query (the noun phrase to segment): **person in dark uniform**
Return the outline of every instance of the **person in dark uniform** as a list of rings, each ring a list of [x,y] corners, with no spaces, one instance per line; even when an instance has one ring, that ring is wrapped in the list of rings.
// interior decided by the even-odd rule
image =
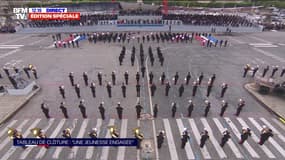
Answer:
[[[50,117],[49,113],[49,109],[45,103],[42,103],[41,106],[42,111],[45,115],[48,120]]]
[[[103,105],[104,103],[105,102],[101,102],[99,106],[99,111],[101,115],[101,117],[104,121],[105,119],[105,109]]]
[[[59,87],[60,94],[61,94],[63,99],[65,99],[65,90],[63,85]]]
[[[15,72],[15,73],[19,73],[19,69],[18,68],[14,66],[13,68]]]
[[[223,132],[223,136],[221,140],[220,146],[223,147],[224,147],[224,146],[229,139],[231,138],[230,133],[227,129]]]
[[[222,105],[220,114],[221,118],[224,114],[224,113],[226,110],[228,106],[228,104],[224,99],[222,102]]]
[[[9,77],[10,76],[9,69],[6,66],[3,67],[3,70],[4,70],[5,74]],[[29,75],[29,73],[27,74],[28,70],[27,70],[27,72],[25,71],[25,69],[27,67],[23,68],[27,75],[27,76],[30,79],[30,76],[28,76]],[[28,69],[28,68],[27,69]]]
[[[141,88],[140,84],[136,84],[136,87],[137,97],[140,97],[140,86]]]
[[[98,77],[99,85],[102,86],[102,72],[99,72],[97,76]]]
[[[209,80],[208,83],[207,92],[206,96],[209,97],[210,94],[212,89],[211,80]]]
[[[159,59],[161,66],[163,66],[164,61],[164,57],[162,55]]]
[[[154,76],[152,72],[150,72],[149,75],[149,83],[152,84]]]
[[[165,86],[165,96],[168,96],[169,92],[169,91],[171,87],[169,82],[167,82]]]
[[[152,98],[155,94],[156,89],[156,85],[153,83],[150,87],[151,93]]]
[[[174,119],[175,115],[177,109],[175,101],[173,104],[172,102],[172,109],[171,107],[172,114],[172,116]]]
[[[131,54],[131,65],[134,66],[135,58],[135,54]]]
[[[185,78],[185,84],[188,85],[191,78],[191,75],[189,71]]]
[[[239,116],[240,113],[245,104],[244,100],[240,99],[239,100],[238,107],[235,115],[238,116]]]
[[[195,97],[196,91],[197,93],[198,84],[195,80],[193,83],[192,96],[193,97]]]
[[[245,64],[243,77],[245,78],[247,74],[247,73],[250,69],[250,65],[248,63],[246,66]]]
[[[224,40],[220,40],[220,49],[222,47],[223,41]]]
[[[162,85],[164,85],[165,79],[166,77],[164,72],[163,72],[160,78],[161,84]]]
[[[96,87],[94,82],[92,82],[90,86],[92,95],[95,99],[96,96]]]
[[[125,84],[128,85],[128,81],[129,75],[127,70],[124,75],[125,80]]]
[[[144,78],[145,73],[146,69],[145,65],[144,67],[143,65],[141,68],[142,77]]]
[[[254,77],[259,68],[258,64],[253,70],[252,75],[252,77]]]
[[[120,104],[120,103],[119,101],[116,108],[118,116],[120,120],[122,119],[123,109]]]
[[[194,105],[192,100],[189,100],[189,104],[187,110],[188,108],[188,117],[191,117],[192,112],[194,108]]]
[[[37,71],[35,67],[34,66],[31,70],[33,74],[35,79],[38,79]]]
[[[203,79],[204,76],[202,71],[198,79],[198,83],[200,86]]]
[[[250,135],[251,137],[251,132],[250,128],[243,127],[242,130],[241,136],[240,139],[239,144],[243,144],[248,138]]]
[[[23,69],[29,79],[30,79],[29,68],[27,67],[23,67]],[[5,73],[9,76],[8,73],[9,75],[9,73],[8,68],[6,71],[4,68]],[[7,70],[8,72],[6,72]]]
[[[205,143],[209,138],[208,132],[205,127],[204,132],[201,133],[200,146],[200,148],[204,148],[202,147],[206,144]]]
[[[160,149],[161,148],[164,141],[164,131],[163,130],[158,132],[160,133],[157,135],[157,141],[158,149]]]
[[[112,79],[112,84],[115,85],[116,83],[116,78],[115,71],[113,71],[111,75]]]
[[[123,96],[125,99],[126,97],[126,87],[124,83],[123,82],[121,87]]]
[[[67,109],[64,105],[64,102],[61,102],[60,107],[61,110],[64,115],[64,116],[67,120],[68,117],[69,119]]]
[[[210,83],[213,87],[214,82],[216,78],[216,74],[213,74],[210,79]]]
[[[154,64],[154,62],[155,60],[153,56],[151,57],[150,58],[151,66],[155,65]]]
[[[87,118],[86,112],[86,108],[83,103],[84,101],[85,100],[81,100],[79,106],[78,106],[82,115],[83,118]]]
[[[79,40],[76,40],[75,43],[76,43],[76,47],[79,48]]]
[[[75,45],[73,39],[71,42],[73,48],[75,48]]]
[[[109,81],[106,86],[107,92],[110,99],[112,97],[111,88],[112,90],[111,84]]]
[[[278,66],[273,66],[272,74],[271,75],[271,79],[273,77],[278,70]]]
[[[265,76],[269,69],[269,68],[268,64],[266,68],[264,68],[263,72],[262,77],[266,77]]]
[[[156,118],[157,117],[158,109],[158,104],[155,104],[153,110],[153,117]]]
[[[72,86],[74,86],[74,77],[73,72],[70,72],[69,74],[69,78]]]
[[[179,88],[179,97],[183,97],[182,96],[184,92],[184,85],[182,83],[181,86]]]
[[[77,95],[78,98],[81,98],[80,93],[80,86],[81,85],[77,84],[75,86],[75,91]]]
[[[274,137],[273,136],[272,130],[268,128],[265,126],[263,126],[261,131],[260,140],[258,144],[263,145],[270,137]]]
[[[204,114],[205,117],[207,117],[209,111],[211,106],[211,103],[207,100],[205,100],[206,106]]]
[[[229,86],[225,83],[222,84],[221,96],[219,97],[223,98],[226,91],[228,87]]]
[[[87,72],[83,72],[83,79],[86,86],[88,86],[88,77]]]
[[[224,45],[225,48],[227,46],[227,42],[229,41],[225,40]]]
[[[181,139],[181,148],[184,149],[186,144],[190,138],[189,134],[186,127],[185,129],[184,127],[184,131],[182,132]]]
[[[281,72],[280,77],[284,77],[283,76],[285,73],[285,67],[282,67],[282,71]]]
[[[137,84],[139,84],[140,76],[139,72],[137,72],[135,76],[136,76],[136,80]]]
[[[174,85],[176,85],[179,77],[178,72],[175,73],[177,74],[175,74],[173,79],[174,81]]]
[[[139,101],[136,106],[135,105],[137,115],[137,119],[139,119],[141,114],[141,112],[143,108],[140,104]]]
[[[118,60],[119,58],[119,64],[121,67],[123,60],[123,56],[125,55],[121,54],[120,53]]]

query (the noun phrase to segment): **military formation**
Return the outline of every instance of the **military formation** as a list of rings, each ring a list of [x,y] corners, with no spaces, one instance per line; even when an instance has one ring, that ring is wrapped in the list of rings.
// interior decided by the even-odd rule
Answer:
[[[280,70],[279,66],[275,65],[277,66],[272,66],[272,70],[273,71],[269,72],[270,68],[268,64],[266,67],[264,67],[260,75],[262,78],[266,77],[273,78],[275,77],[279,69],[280,72],[279,75],[276,76],[283,77],[285,73],[285,66],[283,66]],[[249,72],[250,71],[252,72],[251,77],[255,77],[256,74],[259,70],[259,65],[257,65],[253,67],[249,64],[246,64],[243,69],[244,69],[243,76],[245,78]],[[269,76],[266,76],[267,75]]]

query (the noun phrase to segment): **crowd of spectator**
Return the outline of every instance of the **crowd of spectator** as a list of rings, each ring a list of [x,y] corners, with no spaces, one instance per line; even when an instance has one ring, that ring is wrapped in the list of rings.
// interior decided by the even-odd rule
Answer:
[[[161,16],[162,14],[160,10],[147,10],[137,9],[135,10],[122,10],[118,13],[122,16],[131,16],[135,15],[140,16],[138,15],[143,16]]]
[[[234,27],[245,26],[249,27],[253,26],[253,23],[252,23],[244,17],[239,16],[235,15],[211,15],[193,14],[186,14],[188,15],[181,14],[175,15],[177,14],[170,14],[166,15],[163,15],[163,20],[180,20],[184,23],[182,24],[195,25],[206,25],[225,26],[230,26]]]
[[[138,17],[137,19],[118,19],[119,14],[88,14],[86,15],[81,15],[80,21],[31,21],[27,24],[31,27],[48,27],[71,26],[84,26],[114,24],[136,24],[134,25],[141,24],[164,24],[168,25],[173,24],[199,25],[218,26],[223,26],[240,27],[240,26],[251,27],[255,24],[251,22],[244,17],[239,16],[235,15],[212,15],[190,14],[185,15],[183,14],[173,14],[163,15],[162,18],[150,19],[143,19]],[[122,13],[127,15],[133,12],[126,12]],[[135,10],[134,14],[139,13],[139,10]],[[281,26],[277,26],[278,28],[283,27]],[[141,13],[144,14],[143,10]],[[150,11],[145,11],[148,12]]]

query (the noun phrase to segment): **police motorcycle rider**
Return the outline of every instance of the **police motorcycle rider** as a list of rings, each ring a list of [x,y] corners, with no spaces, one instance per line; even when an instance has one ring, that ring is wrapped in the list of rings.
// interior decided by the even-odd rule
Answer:
[[[12,128],[8,128],[8,135],[11,140],[15,139],[19,139],[23,138],[23,136],[21,132],[16,129]],[[23,149],[26,149],[28,147],[26,146],[22,146]]]
[[[144,138],[144,135],[140,132],[140,128],[138,127],[136,128],[134,128],[133,131],[134,135],[137,140],[137,149],[140,149],[141,143],[141,142]]]

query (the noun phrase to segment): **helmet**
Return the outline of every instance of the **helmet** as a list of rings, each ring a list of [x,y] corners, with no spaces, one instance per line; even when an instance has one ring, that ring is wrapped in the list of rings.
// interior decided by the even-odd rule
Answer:
[[[242,127],[243,130],[247,130],[247,127]]]
[[[97,128],[91,128],[93,129],[91,130],[96,132],[97,130]]]
[[[184,128],[184,131],[187,131],[187,128]]]
[[[104,105],[102,104],[104,104],[103,100],[100,104]]]
[[[190,100],[187,102],[192,103],[192,100]]]
[[[116,103],[119,104],[120,104],[120,102]]]
[[[265,129],[266,127],[266,125],[263,125],[262,128]]]
[[[207,131],[207,128],[204,128],[204,131]]]

